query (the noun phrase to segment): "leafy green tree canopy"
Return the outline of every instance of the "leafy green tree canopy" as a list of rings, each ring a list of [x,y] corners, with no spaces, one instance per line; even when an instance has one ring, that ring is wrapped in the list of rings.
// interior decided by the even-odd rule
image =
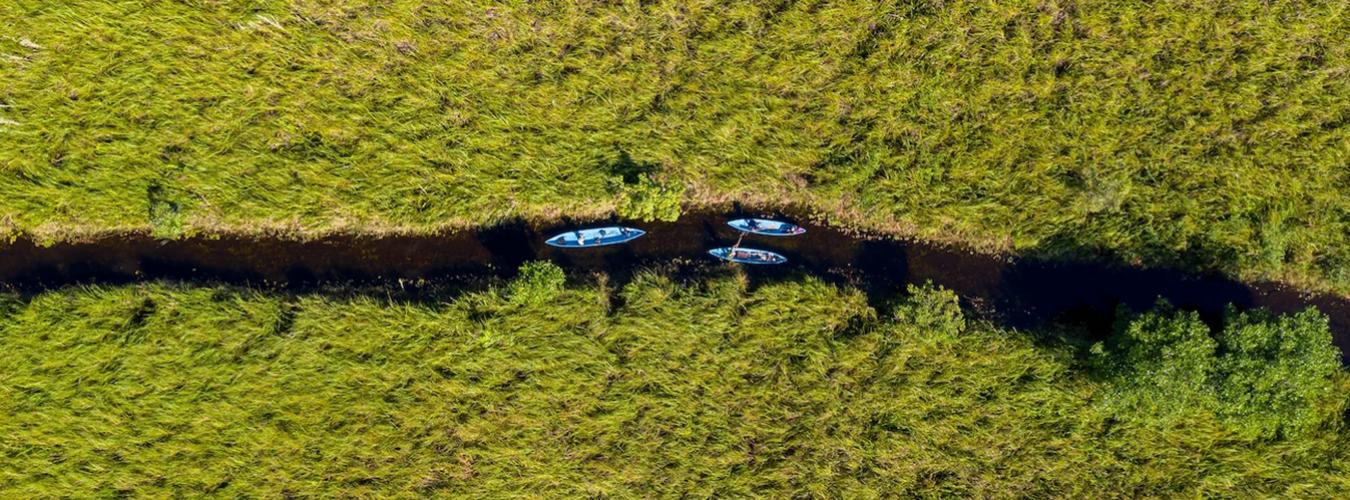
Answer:
[[[554,298],[562,291],[566,280],[565,272],[555,264],[545,261],[536,261],[523,264],[520,268],[517,276],[509,285],[507,294],[512,302],[527,304],[539,304]]]
[[[1115,411],[1127,407],[1155,424],[1170,425],[1191,417],[1208,415],[1220,418],[1240,434],[1254,439],[1271,439],[1307,432],[1333,421],[1339,404],[1335,397],[1334,378],[1340,368],[1338,352],[1333,345],[1326,317],[1314,309],[1280,317],[1263,310],[1240,312],[1230,306],[1222,332],[1214,337],[1197,313],[1178,311],[1162,302],[1157,309],[1126,321],[1110,344],[1094,346],[1094,353],[1100,355],[1099,366],[1109,381],[1103,401]]]
[[[1113,351],[1106,368],[1113,380],[1107,398],[1112,404],[1135,407],[1142,414],[1166,421],[1182,417],[1193,411],[1214,411],[1217,403],[1213,383],[1217,369],[1217,343],[1210,335],[1210,331],[1195,312],[1178,311],[1161,302],[1157,311],[1148,313],[1120,326],[1112,347]]]
[[[1266,311],[1240,312],[1230,309],[1224,330],[1218,339],[1223,354],[1218,361],[1218,393],[1224,404],[1222,408],[1225,415],[1242,424],[1246,432],[1265,437],[1305,432],[1316,428],[1330,417],[1328,404],[1334,395],[1333,375],[1339,368],[1339,354],[1332,343],[1327,318],[1311,308],[1297,314],[1276,316]]]

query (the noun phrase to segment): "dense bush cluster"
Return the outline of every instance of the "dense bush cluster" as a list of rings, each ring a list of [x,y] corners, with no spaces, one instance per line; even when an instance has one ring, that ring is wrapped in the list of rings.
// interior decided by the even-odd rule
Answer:
[[[618,184],[619,198],[616,210],[619,215],[626,218],[645,221],[674,221],[678,219],[681,211],[681,200],[683,188],[658,181],[649,177],[644,177],[634,184]]]
[[[1110,381],[1109,403],[1118,410],[1123,407],[1146,421],[1158,421],[1171,426],[1200,414],[1216,414],[1253,437],[1265,438],[1340,430],[1339,414],[1345,410],[1346,395],[1336,391],[1334,378],[1340,372],[1340,352],[1332,345],[1326,317],[1314,310],[1278,318],[1262,311],[1250,312],[1230,311],[1222,331],[1214,335],[1195,313],[1175,311],[1164,304],[1159,310],[1130,321],[1114,339],[1109,354],[1097,346],[1096,352],[1107,354],[1103,362]]]
[[[545,303],[558,295],[562,291],[566,281],[566,277],[563,270],[552,263],[541,261],[525,263],[519,270],[519,275],[510,283],[507,294],[512,301],[524,303]]]

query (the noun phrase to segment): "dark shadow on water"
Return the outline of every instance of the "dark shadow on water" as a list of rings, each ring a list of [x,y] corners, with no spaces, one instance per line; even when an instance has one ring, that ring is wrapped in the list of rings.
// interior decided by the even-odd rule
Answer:
[[[740,234],[724,224],[728,219],[746,216],[766,216],[788,219],[809,229],[798,237],[745,237],[742,246],[778,251],[790,259],[785,266],[741,266],[752,286],[811,275],[831,283],[861,287],[876,306],[889,303],[909,285],[929,282],[954,290],[974,315],[1014,328],[1029,329],[1050,324],[1068,325],[1092,338],[1108,336],[1120,305],[1137,312],[1150,308],[1160,297],[1183,309],[1198,311],[1212,325],[1218,324],[1228,303],[1243,308],[1264,307],[1283,314],[1314,306],[1330,317],[1335,343],[1346,353],[1350,348],[1350,300],[1331,294],[1309,294],[1267,283],[1242,283],[1219,276],[1165,269],[1133,267],[1112,261],[1081,262],[993,256],[927,243],[859,236],[788,213],[737,208],[727,213],[691,213],[674,222],[613,221],[648,230],[648,235],[625,245],[566,251],[544,245],[545,238],[560,232],[600,224],[567,222],[537,225],[518,220],[479,230],[437,235],[371,237],[340,235],[305,241],[220,235],[161,241],[142,234],[126,234],[99,240],[40,247],[25,238],[0,246],[0,283],[24,293],[77,284],[119,284],[158,280],[235,285],[291,293],[356,291],[419,301],[444,301],[443,293],[460,291],[514,275],[521,264],[533,260],[552,260],[577,277],[603,273],[611,290],[618,291],[641,269],[658,268],[681,280],[736,269],[707,255],[707,249],[735,244]]]

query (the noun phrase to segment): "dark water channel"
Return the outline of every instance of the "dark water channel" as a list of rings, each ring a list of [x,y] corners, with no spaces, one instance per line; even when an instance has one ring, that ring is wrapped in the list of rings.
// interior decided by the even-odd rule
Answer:
[[[353,284],[402,288],[513,274],[522,262],[547,258],[573,272],[605,272],[619,281],[646,266],[667,266],[686,269],[717,269],[725,266],[706,254],[706,249],[734,244],[738,234],[724,223],[743,213],[688,213],[674,223],[626,223],[647,230],[648,235],[627,245],[583,250],[560,250],[544,245],[544,239],[560,231],[595,225],[563,222],[544,225],[516,223],[443,235],[369,237],[341,235],[306,241],[222,235],[161,241],[144,234],[125,234],[98,240],[41,247],[26,239],[0,245],[0,283],[25,292],[83,283],[123,283],[160,279],[232,284],[299,290],[317,287]],[[977,313],[1012,327],[1032,327],[1055,321],[1083,325],[1098,335],[1108,332],[1119,304],[1143,311],[1161,297],[1184,309],[1197,310],[1211,323],[1217,323],[1226,304],[1290,312],[1313,305],[1329,316],[1336,345],[1350,353],[1350,300],[1331,294],[1307,294],[1271,283],[1243,283],[1215,275],[1194,274],[1171,269],[1141,268],[1114,263],[1055,262],[994,256],[920,242],[851,235],[840,229],[795,219],[809,231],[793,238],[747,237],[743,246],[774,250],[790,258],[784,266],[748,266],[745,271],[753,281],[788,279],[810,274],[859,286],[876,295],[892,295],[907,284],[934,283],[955,291]]]

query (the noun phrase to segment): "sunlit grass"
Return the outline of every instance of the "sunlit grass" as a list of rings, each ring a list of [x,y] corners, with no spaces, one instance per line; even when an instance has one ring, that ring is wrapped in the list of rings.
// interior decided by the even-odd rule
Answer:
[[[386,1],[194,3],[18,0],[0,8],[0,225],[49,237],[154,224],[163,236],[209,228],[245,231],[426,230],[524,217],[605,213],[623,200],[607,181],[623,152],[684,190],[686,202],[733,199],[798,203],[847,222],[991,248],[1182,265],[1350,291],[1350,194],[1348,186],[1350,23],[1346,2],[1297,1],[1093,2],[694,2],[595,3]]]
[[[1103,386],[1083,365],[1078,348],[1045,331],[1030,335],[963,319],[949,295],[922,290],[891,310],[875,311],[859,292],[811,281],[770,284],[751,290],[734,276],[676,283],[658,274],[642,274],[612,295],[592,284],[557,288],[557,277],[540,271],[527,282],[438,301],[400,302],[377,296],[274,295],[238,289],[160,285],[71,289],[4,301],[0,317],[0,491],[11,497],[111,495],[333,496],[448,495],[480,498],[510,496],[812,496],[862,498],[917,493],[962,496],[1342,496],[1347,489],[1347,440],[1339,423],[1296,439],[1251,440],[1203,411],[1180,423],[1147,425],[1125,410],[1097,403]],[[1348,388],[1341,377],[1336,390],[1343,401]]]

